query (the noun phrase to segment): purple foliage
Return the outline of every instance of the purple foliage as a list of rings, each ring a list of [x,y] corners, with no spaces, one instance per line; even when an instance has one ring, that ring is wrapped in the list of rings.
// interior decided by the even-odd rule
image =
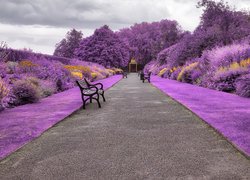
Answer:
[[[207,0],[203,0],[199,2],[199,7],[205,7],[200,24],[192,34],[186,32],[184,36],[178,43],[174,45],[174,48],[170,49],[163,50],[158,56],[157,60],[161,62],[164,61],[171,67],[176,66],[181,66],[185,64],[185,62],[197,57],[201,57],[205,50],[210,50],[216,46],[224,46],[230,44],[235,41],[242,39],[250,36],[250,15],[246,12],[242,12],[233,10],[227,5],[222,2],[216,2]],[[163,57],[165,53],[165,58]]]
[[[244,97],[248,97],[249,99],[250,95],[250,74],[248,74],[243,76],[242,76],[236,80],[236,94],[239,94],[237,95]]]
[[[166,66],[168,70],[161,76],[166,78],[177,79],[177,78],[181,81],[199,85],[223,91],[231,92],[235,92],[236,88],[236,80],[250,72],[246,70],[250,65],[250,30],[250,16],[248,12],[238,11],[229,7],[227,4],[222,1],[217,2],[209,0],[202,0],[198,3],[198,7],[203,7],[204,11],[199,25],[193,33],[185,32],[176,44],[166,48],[159,52],[156,60],[152,61],[145,66],[145,71],[151,71],[155,74],[157,74]],[[194,61],[199,62],[197,67],[193,68],[187,67]]]
[[[33,83],[29,81],[24,79],[25,80],[20,80],[15,82],[11,92],[15,99],[14,104],[12,104],[16,106],[18,105],[22,105],[24,104],[37,102],[40,98],[39,92],[36,85]]]
[[[136,24],[132,27],[123,29],[118,32],[118,34],[130,47],[130,53],[132,57],[136,58],[136,59],[139,63],[143,65],[147,64],[150,60],[156,59],[157,55],[161,50],[170,46],[174,44],[182,37],[183,33],[178,24],[176,21],[164,20],[163,20],[159,22],[148,23],[144,22],[140,24]]]
[[[0,62],[0,76],[6,83],[11,92],[6,96],[2,102],[1,100],[1,110],[3,106],[7,108],[16,106],[28,103],[36,102],[41,97],[46,97],[55,93],[63,91],[68,89],[74,87],[75,83],[76,76],[73,75],[71,71],[66,68],[66,65],[72,65],[87,66],[91,73],[93,68],[99,68],[104,75],[99,77],[98,73],[98,79],[105,77],[108,73],[103,66],[89,62],[85,62],[75,59],[64,58],[34,53],[32,51],[22,50],[4,49],[0,49],[1,52],[8,52],[4,59],[4,61]],[[91,75],[87,77],[91,79]],[[10,58],[13,61],[9,61]],[[82,71],[83,76],[85,74]],[[77,73],[81,74],[81,72]]]
[[[228,66],[232,63],[235,62],[239,62],[242,60],[244,60],[250,57],[250,45],[241,43],[243,44],[234,44],[222,47],[217,47],[213,49],[205,54],[206,58],[208,59],[210,64],[215,68]]]
[[[104,26],[98,29],[96,29],[93,35],[82,40],[80,44],[80,47],[76,49],[75,54],[77,58],[84,61],[88,61],[100,64],[106,67],[126,67],[129,61],[129,51],[127,46],[112,30],[111,31],[107,25]]]
[[[202,15],[200,24],[195,31],[195,32],[204,31],[210,31],[211,29],[216,33],[214,34],[220,41],[222,46],[223,45],[227,45],[231,43],[236,40],[239,40],[246,37],[250,35],[249,28],[250,30],[250,25],[249,12],[240,11],[236,11],[236,10],[231,8],[227,3],[225,3],[221,0],[217,2],[210,0],[202,0],[198,3],[198,7],[204,7],[203,15]]]
[[[248,73],[247,68],[250,64],[244,63],[243,62],[250,58],[250,45],[246,44],[233,44],[228,46],[220,47],[216,47],[209,51],[205,51],[200,61],[201,69],[203,73],[202,84],[203,86],[223,91],[230,92],[234,92],[236,88],[235,85],[235,80],[239,77]]]
[[[60,42],[56,44],[56,48],[53,55],[61,57],[72,58],[74,57],[74,53],[75,49],[79,47],[83,35],[81,31],[78,31],[74,29],[73,29],[66,33],[66,38],[63,38]]]

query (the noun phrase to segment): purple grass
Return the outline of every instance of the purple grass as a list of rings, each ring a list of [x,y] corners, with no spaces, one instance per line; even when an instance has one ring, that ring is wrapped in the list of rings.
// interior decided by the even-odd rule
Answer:
[[[161,90],[166,94],[170,96],[185,106],[193,112],[218,131],[240,150],[248,156],[250,156],[250,99],[246,98],[240,97],[236,95],[218,91],[200,87],[189,84],[162,78],[157,76],[153,76],[151,82],[155,86]]]
[[[39,102],[34,104],[28,104],[11,109],[7,109],[0,114],[0,159],[2,159],[12,152],[20,148],[29,142],[33,139],[39,136],[46,130],[65,118],[75,111],[79,109],[82,105],[81,95],[77,86],[75,88],[59,93],[43,99]],[[120,75],[116,75],[111,77],[97,81],[103,83],[105,90],[109,88],[120,80],[123,77]]]

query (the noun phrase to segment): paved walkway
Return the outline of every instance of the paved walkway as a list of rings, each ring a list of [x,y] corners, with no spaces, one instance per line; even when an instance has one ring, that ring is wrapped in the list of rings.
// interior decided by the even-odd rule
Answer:
[[[107,101],[100,110],[94,103],[87,106],[87,110],[79,110],[66,119],[47,131],[40,137],[25,146],[21,149],[0,162],[0,175],[1,179],[54,179],[109,179],[178,179],[248,179],[250,176],[250,162],[224,139],[195,115],[148,83],[141,83],[135,74],[130,74],[127,79],[123,79],[115,86],[108,90],[106,96]]]

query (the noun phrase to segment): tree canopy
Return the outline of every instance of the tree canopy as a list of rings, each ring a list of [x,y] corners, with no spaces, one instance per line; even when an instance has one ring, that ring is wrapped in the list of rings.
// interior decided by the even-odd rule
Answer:
[[[68,32],[67,31],[66,37],[62,39],[59,43],[56,44],[56,48],[54,52],[55,57],[56,56],[69,58],[73,58],[74,56],[74,52],[76,48],[78,48],[83,35],[81,31],[78,31],[74,29],[73,29]]]
[[[103,65],[107,67],[126,67],[129,61],[129,50],[126,44],[106,25],[105,25],[100,28],[95,30],[94,34],[92,36],[85,38],[81,41],[80,46],[75,51],[75,56],[81,60],[93,62]]]

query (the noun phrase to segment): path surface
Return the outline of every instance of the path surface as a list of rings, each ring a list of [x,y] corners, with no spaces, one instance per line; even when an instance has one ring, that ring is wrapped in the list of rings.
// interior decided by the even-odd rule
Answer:
[[[123,79],[116,85],[108,90],[106,94],[107,101],[100,110],[97,108],[95,103],[87,105],[87,110],[80,110],[75,113],[46,132],[41,136],[0,162],[0,175],[1,179],[33,179],[56,179],[60,180],[65,179],[106,179],[110,180],[115,179],[188,179],[249,179],[250,175],[250,162],[222,137],[218,134],[195,115],[148,83],[141,83],[135,74],[130,74],[127,79]]]

